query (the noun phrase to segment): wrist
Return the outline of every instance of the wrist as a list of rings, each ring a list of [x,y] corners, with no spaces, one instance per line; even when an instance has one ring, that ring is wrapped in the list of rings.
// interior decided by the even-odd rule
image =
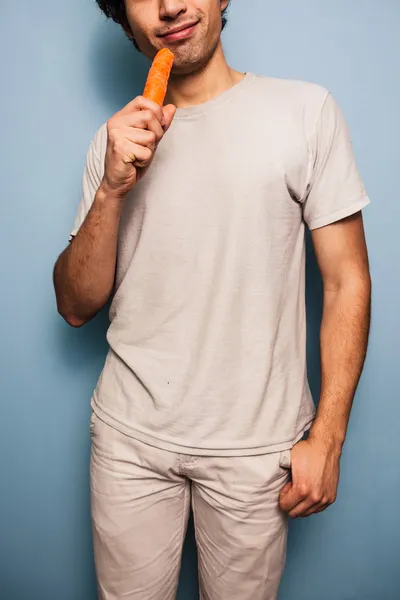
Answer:
[[[327,451],[332,452],[336,454],[341,455],[343,447],[345,440],[345,436],[339,432],[335,432],[331,430],[327,430],[318,423],[316,420],[309,432],[308,439],[315,441],[319,443],[325,447]]]
[[[102,199],[107,199],[107,201],[115,201],[120,204],[125,198],[128,193],[124,190],[119,189],[121,188],[116,188],[112,186],[108,183],[106,179],[103,179],[98,189],[97,194]]]

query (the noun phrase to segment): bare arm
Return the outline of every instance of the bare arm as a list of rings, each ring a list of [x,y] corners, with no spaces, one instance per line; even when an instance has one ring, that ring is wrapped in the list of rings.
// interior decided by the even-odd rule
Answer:
[[[295,445],[292,450],[292,482],[288,483],[282,491],[280,500],[281,508],[293,518],[304,517],[323,511],[335,501],[339,479],[340,459],[354,397],[364,363],[367,347],[370,319],[371,282],[361,212],[334,224],[314,230],[312,234],[315,249],[323,280],[324,294],[324,306],[320,337],[322,378],[320,400],[316,417],[308,438]]]
[[[137,97],[110,120],[107,125],[108,136],[104,176],[95,193],[92,205],[76,236],[57,260],[54,270],[54,284],[59,312],[69,324],[75,327],[81,326],[95,316],[107,302],[112,292],[115,276],[119,224],[126,195],[145,174],[152,160],[158,144],[169,127],[175,114],[175,108],[171,105],[161,108],[149,100]]]
[[[321,394],[316,418],[310,434],[340,451],[345,439],[352,404],[364,363],[367,347],[370,323],[371,287],[368,260],[361,213],[355,215],[328,227],[315,230],[312,235],[317,258],[323,279],[324,294],[323,313],[320,338],[321,356]]]
[[[95,316],[107,302],[112,292],[115,272],[119,223],[123,204],[123,199],[103,185],[97,192],[92,206],[83,224],[75,237],[57,260],[54,270],[54,280],[58,309],[60,313],[71,326],[79,327]]]

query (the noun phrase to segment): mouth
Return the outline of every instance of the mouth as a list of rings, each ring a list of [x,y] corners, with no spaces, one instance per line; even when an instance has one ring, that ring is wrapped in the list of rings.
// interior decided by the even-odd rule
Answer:
[[[185,39],[191,36],[195,31],[198,24],[198,21],[192,22],[179,26],[172,28],[168,31],[158,36],[165,40],[171,42],[180,40]]]

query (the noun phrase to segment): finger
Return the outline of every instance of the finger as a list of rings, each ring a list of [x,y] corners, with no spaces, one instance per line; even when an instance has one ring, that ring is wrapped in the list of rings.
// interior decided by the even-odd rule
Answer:
[[[293,510],[288,513],[291,519],[303,518],[310,515],[314,513],[316,509],[319,505],[317,504],[312,504],[308,501],[303,501],[296,506]]]
[[[149,148],[154,151],[157,141],[156,136],[154,132],[147,130],[133,128],[129,127],[126,127],[121,130],[121,134],[123,135],[125,139],[129,141]]]
[[[148,165],[152,158],[153,152],[148,148],[144,146],[130,142],[126,142],[123,148],[123,153],[122,158],[123,162],[127,164],[131,163],[135,166],[143,167]]]
[[[318,506],[314,506],[309,509],[310,510],[305,511],[301,516],[300,514],[300,518],[306,518],[313,515],[318,513],[322,511],[318,509]]]
[[[298,488],[297,488],[291,484],[292,487],[282,496],[280,501],[281,507],[285,512],[289,513],[295,509],[304,499],[300,492]]]
[[[114,134],[121,129],[127,127],[152,131],[156,136],[157,142],[164,136],[164,131],[161,123],[150,110],[142,110],[142,111],[138,111],[119,117],[113,117],[108,123],[108,128],[109,134],[113,135]]]
[[[291,489],[293,483],[289,482],[288,482],[282,490],[281,490],[279,498],[279,505],[281,510],[287,513],[290,508],[285,497]]]
[[[290,483],[289,481],[282,490],[281,489],[280,496],[281,498],[291,489],[292,485],[291,481]]]
[[[163,108],[163,116],[164,114],[163,124],[164,132],[166,132],[169,128],[171,124],[176,113],[176,107],[171,104],[164,107]]]
[[[306,511],[302,517],[307,517],[313,514],[321,513],[322,512],[329,508],[330,504],[331,503],[321,503],[311,507],[310,509]]]
[[[325,504],[321,504],[315,511],[315,513],[319,513],[324,511],[328,509],[331,505],[331,503],[327,503]]]
[[[163,116],[163,112],[162,108],[157,104],[149,99],[142,96],[138,96],[130,102],[121,110],[117,114],[121,116],[127,115],[131,113],[140,111],[141,110],[150,110],[160,122],[162,122]]]
[[[315,513],[318,509],[327,504],[327,501],[319,494],[315,492],[311,492],[305,497],[301,503],[292,510],[288,515],[292,518],[305,517]]]

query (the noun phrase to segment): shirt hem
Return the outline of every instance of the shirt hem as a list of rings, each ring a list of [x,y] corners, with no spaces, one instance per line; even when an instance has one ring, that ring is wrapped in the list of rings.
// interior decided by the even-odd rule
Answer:
[[[92,397],[92,408],[97,417],[109,426],[123,434],[140,442],[164,451],[194,456],[225,456],[229,457],[261,455],[289,450],[297,443],[301,440],[305,433],[310,429],[315,417],[315,411],[304,419],[296,430],[294,438],[283,442],[271,444],[264,444],[257,446],[236,448],[232,447],[226,448],[218,448],[192,447],[177,443],[159,439],[150,434],[139,431],[129,426],[125,425],[104,411],[96,402]]]

